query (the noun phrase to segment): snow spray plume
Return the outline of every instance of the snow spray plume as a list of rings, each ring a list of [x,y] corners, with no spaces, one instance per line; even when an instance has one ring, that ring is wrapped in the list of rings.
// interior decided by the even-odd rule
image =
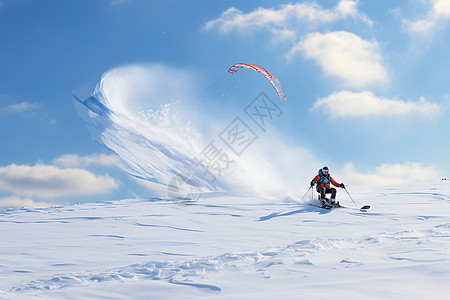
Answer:
[[[74,95],[77,111],[88,127],[92,136],[97,143],[118,155],[120,167],[131,175],[169,188],[169,195],[184,195],[197,194],[201,185],[202,191],[219,191],[237,195],[261,193],[278,197],[298,192],[298,184],[306,181],[299,169],[307,172],[315,163],[315,159],[308,151],[294,145],[289,145],[281,134],[269,128],[265,129],[263,137],[259,138],[239,156],[229,152],[229,166],[217,176],[211,176],[214,164],[207,168],[198,161],[207,149],[209,156],[223,154],[228,147],[216,145],[225,134],[224,126],[232,120],[238,120],[235,115],[224,115],[220,109],[203,111],[199,104],[193,73],[158,65],[149,66],[128,66],[112,70],[104,74],[91,96],[84,101]],[[245,99],[237,114],[243,114],[243,109],[254,99]],[[260,92],[255,89],[255,96]]]
[[[159,66],[153,66],[150,70],[136,66],[116,69],[106,73],[96,87],[92,96],[83,101],[74,94],[76,110],[87,125],[92,136],[97,143],[118,155],[120,167],[129,174],[138,178],[162,185],[169,186],[172,179],[180,174],[190,174],[196,178],[196,187],[199,181],[203,189],[211,191],[220,188],[211,183],[199,167],[194,157],[200,151],[194,136],[188,128],[188,122],[184,126],[178,123],[176,108],[180,98],[184,95],[172,91],[187,91],[182,82],[170,81],[171,89],[167,89],[167,83],[163,83],[164,79],[172,76],[186,79],[186,75],[174,70],[167,70]],[[169,102],[159,93],[152,93],[158,88],[163,89],[168,93]],[[157,76],[150,75],[156,71]]]

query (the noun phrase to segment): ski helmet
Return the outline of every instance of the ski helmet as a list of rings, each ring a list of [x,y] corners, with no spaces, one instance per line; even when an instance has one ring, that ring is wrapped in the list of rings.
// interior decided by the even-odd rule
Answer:
[[[328,173],[329,172],[329,168],[326,166],[325,166],[322,168],[322,172],[324,172]]]

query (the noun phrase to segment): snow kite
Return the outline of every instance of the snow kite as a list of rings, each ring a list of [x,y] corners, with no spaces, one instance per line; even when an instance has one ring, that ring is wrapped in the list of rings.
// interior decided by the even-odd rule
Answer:
[[[251,69],[260,73],[267,78],[275,89],[280,100],[281,101],[286,101],[286,98],[284,90],[281,84],[277,78],[272,74],[264,68],[260,66],[252,64],[241,63],[237,63],[230,67],[228,71],[229,72],[234,74],[238,71],[243,68],[247,68]]]

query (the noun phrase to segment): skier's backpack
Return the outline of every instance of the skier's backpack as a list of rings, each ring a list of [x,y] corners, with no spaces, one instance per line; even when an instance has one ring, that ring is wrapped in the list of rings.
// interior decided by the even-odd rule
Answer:
[[[323,174],[322,169],[319,169],[318,173],[320,176],[320,178],[317,183],[320,184],[330,184],[330,174],[328,173],[327,175]]]

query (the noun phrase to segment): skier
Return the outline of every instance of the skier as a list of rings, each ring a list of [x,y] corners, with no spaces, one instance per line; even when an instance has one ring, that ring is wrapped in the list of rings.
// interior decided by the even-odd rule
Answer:
[[[344,183],[337,183],[330,175],[329,170],[330,169],[326,166],[319,170],[318,174],[311,182],[311,188],[317,183],[316,189],[320,196],[321,205],[325,207],[326,206],[339,206],[339,202],[335,200],[337,192],[336,189],[331,187],[330,183],[337,187],[345,188]],[[329,200],[326,198],[326,194],[331,194],[331,198]]]

